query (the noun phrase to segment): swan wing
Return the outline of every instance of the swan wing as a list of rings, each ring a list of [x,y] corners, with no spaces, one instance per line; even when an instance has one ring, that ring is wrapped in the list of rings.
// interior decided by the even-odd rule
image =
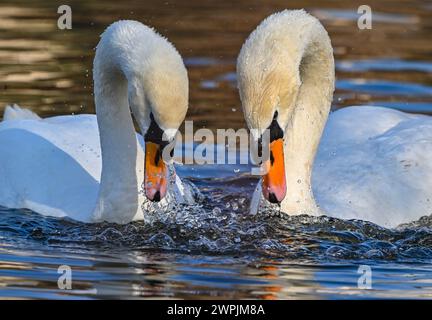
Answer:
[[[63,116],[44,119],[28,117],[10,119],[0,123],[0,205],[12,208],[27,208],[42,214],[61,217],[65,216],[84,221],[88,219],[88,213],[92,211],[95,201],[98,189],[101,166],[99,140],[96,117],[92,115],[81,115],[77,116]]]
[[[313,173],[313,187],[315,196],[319,205],[328,214],[339,218],[368,220],[383,226],[394,227],[402,223],[416,220],[422,216],[431,214],[432,210],[432,117],[408,114],[398,111],[384,108],[370,107],[351,107],[333,113],[330,117],[318,151]]]

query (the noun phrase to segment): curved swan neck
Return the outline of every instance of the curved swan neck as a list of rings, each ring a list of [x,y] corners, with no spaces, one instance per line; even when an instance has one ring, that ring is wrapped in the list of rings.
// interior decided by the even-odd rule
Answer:
[[[314,160],[331,105],[334,88],[334,64],[333,51],[329,37],[325,29],[318,20],[308,15],[307,18],[296,24],[297,28],[291,31],[297,34],[290,40],[294,52],[293,61],[298,62],[294,66],[301,82],[295,102],[295,107],[290,114],[284,137],[284,148],[287,191],[285,198],[281,205],[283,211],[290,214],[313,213],[319,213],[314,199],[311,186],[311,178]]]
[[[96,51],[93,71],[95,104],[100,137],[102,164],[102,170],[98,197],[95,210],[93,214],[93,220],[98,221],[102,220],[120,223],[131,221],[138,211],[138,187],[143,179],[143,170],[138,177],[137,166],[137,159],[142,152],[138,145],[130,108],[128,91],[131,83],[135,84],[137,80],[131,77],[140,70],[131,57],[131,53],[137,53],[135,49],[128,47],[127,39],[122,38],[122,34],[138,24],[134,22],[120,22],[110,26],[104,33]],[[144,170],[144,162],[141,169]]]
[[[95,103],[100,136],[102,159],[102,169],[99,194],[96,208],[93,215],[94,220],[105,220],[120,223],[131,220],[142,213],[140,200],[145,201],[139,192],[144,178],[144,157],[142,148],[138,143],[131,115],[131,111],[142,133],[146,133],[150,125],[150,113],[162,130],[178,129],[184,119],[188,106],[188,81],[187,72],[180,55],[171,43],[150,28],[136,21],[119,21],[114,23],[105,30],[97,47],[93,70]]]
[[[102,164],[102,170],[97,205],[94,215],[94,220],[103,220],[121,223],[125,221],[130,221],[137,211],[138,201],[136,165],[138,152],[136,135],[128,103],[128,82],[113,60],[109,62],[96,55],[94,70],[95,104],[100,137]]]

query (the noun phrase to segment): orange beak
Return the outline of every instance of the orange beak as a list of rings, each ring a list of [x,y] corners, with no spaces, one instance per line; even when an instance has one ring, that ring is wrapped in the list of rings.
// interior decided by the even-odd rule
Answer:
[[[267,174],[263,176],[262,185],[262,191],[264,196],[269,202],[274,203],[280,203],[284,198],[286,194],[286,183],[284,163],[284,154],[283,147],[284,149],[283,139],[281,138],[274,141],[270,143],[270,159],[265,162],[266,170]]]
[[[145,194],[147,198],[151,201],[159,202],[166,194],[167,190],[167,168],[165,163],[162,158],[162,149],[160,145],[152,142],[146,142],[145,153],[145,173],[144,184]]]

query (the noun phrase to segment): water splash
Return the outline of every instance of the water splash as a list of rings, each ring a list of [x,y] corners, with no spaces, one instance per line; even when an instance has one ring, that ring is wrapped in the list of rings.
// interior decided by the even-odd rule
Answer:
[[[432,217],[424,217],[417,221],[390,230],[366,221],[356,220],[344,220],[323,216],[316,217],[307,215],[289,216],[271,207],[267,207],[254,216],[248,213],[249,204],[248,195],[239,185],[247,186],[251,182],[244,178],[237,178],[228,183],[232,188],[215,183],[211,184],[207,182],[200,199],[192,206],[179,203],[171,203],[169,210],[158,210],[147,215],[145,220],[123,225],[104,223],[86,224],[66,219],[60,219],[42,216],[27,210],[15,210],[3,209],[0,215],[0,239],[5,243],[28,246],[29,242],[55,247],[79,249],[92,249],[96,248],[119,249],[126,247],[133,250],[164,251],[211,255],[227,255],[237,257],[267,257],[319,263],[335,261],[357,261],[430,262],[432,258]]]

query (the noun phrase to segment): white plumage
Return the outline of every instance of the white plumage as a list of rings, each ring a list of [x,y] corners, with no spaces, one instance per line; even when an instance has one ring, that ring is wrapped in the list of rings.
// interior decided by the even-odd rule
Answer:
[[[143,218],[142,205],[149,202],[141,192],[144,178],[144,147],[141,135],[136,134],[131,117],[132,112],[142,132],[146,132],[150,124],[149,113],[153,113],[155,120],[162,129],[178,129],[186,114],[188,103],[188,78],[182,59],[172,44],[149,28],[136,21],[118,21],[106,29],[97,47],[94,64],[94,86],[97,115],[60,116],[44,119],[27,110],[15,106],[6,108],[4,119],[0,124],[0,205],[11,208],[27,208],[42,214],[60,217],[67,216],[74,219],[87,222],[102,221],[124,223]],[[154,206],[164,206],[171,201],[193,201],[192,196],[183,186],[177,176],[166,198]]]
[[[326,124],[334,89],[334,71],[333,50],[327,33],[319,21],[302,10],[285,11],[270,16],[261,23],[245,42],[238,58],[237,67],[240,94],[246,121],[251,129],[265,130],[269,125],[276,110],[279,114],[278,122],[284,133],[285,172],[287,188],[286,196],[281,204],[282,211],[288,214],[326,214],[334,217],[367,220],[384,226],[393,227],[401,223],[411,221],[432,213],[432,117],[413,115],[385,108],[364,106],[344,108],[331,114]],[[263,200],[259,186],[254,194],[251,210],[256,211]]]
[[[318,203],[326,214],[344,219],[353,218],[371,221],[384,226],[391,227],[418,219],[422,216],[432,214],[432,118],[428,116],[407,114],[399,111],[386,108],[362,106],[341,109],[331,114],[327,123],[317,155],[312,176],[314,193]]]

